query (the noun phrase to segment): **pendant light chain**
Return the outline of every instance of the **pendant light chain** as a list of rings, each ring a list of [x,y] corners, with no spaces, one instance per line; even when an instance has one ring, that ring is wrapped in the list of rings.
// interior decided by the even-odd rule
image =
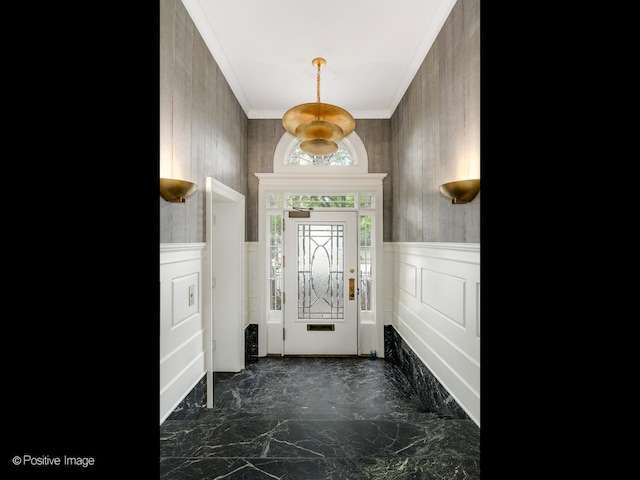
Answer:
[[[318,63],[317,68],[317,102],[320,103],[320,73],[321,65],[322,64]]]

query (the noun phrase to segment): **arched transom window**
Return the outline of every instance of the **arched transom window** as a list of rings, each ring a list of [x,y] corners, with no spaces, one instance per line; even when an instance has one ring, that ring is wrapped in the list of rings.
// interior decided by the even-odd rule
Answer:
[[[343,174],[356,173],[368,173],[368,164],[367,153],[361,140],[355,131],[346,137],[336,142],[339,148],[335,153],[326,156],[308,154],[300,149],[300,140],[286,131],[275,149],[273,168],[274,173],[291,172],[303,173],[304,172],[311,173],[311,169],[323,169]]]
[[[338,146],[338,150],[331,154],[322,156],[310,154],[305,152],[300,148],[301,140],[297,138],[285,159],[285,165],[354,165],[354,158],[349,147],[343,139],[337,141]]]

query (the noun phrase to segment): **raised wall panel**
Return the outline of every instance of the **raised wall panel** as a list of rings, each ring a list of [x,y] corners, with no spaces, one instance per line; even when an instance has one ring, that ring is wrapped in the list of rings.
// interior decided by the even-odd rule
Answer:
[[[200,303],[199,301],[200,277],[199,273],[194,273],[171,279],[172,285],[173,311],[172,320],[172,325],[174,326],[187,320],[193,316],[200,313],[199,308]]]
[[[201,311],[200,301],[199,282],[196,287],[196,295],[197,303],[192,306],[188,306],[188,289],[191,284],[184,279],[188,277],[195,278],[200,277],[202,262],[199,258],[182,260],[169,263],[161,264],[161,304],[160,311],[161,317],[160,346],[161,358],[172,352],[195,334],[202,331],[204,327]]]
[[[421,268],[421,303],[432,308],[459,324],[464,326],[465,296],[465,279],[429,269]]]
[[[416,296],[417,270],[415,266],[400,261],[399,266],[399,271],[398,284],[399,288],[410,295],[414,297]]]

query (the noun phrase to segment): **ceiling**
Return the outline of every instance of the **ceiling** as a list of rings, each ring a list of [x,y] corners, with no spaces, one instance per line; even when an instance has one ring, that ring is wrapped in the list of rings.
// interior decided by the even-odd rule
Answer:
[[[326,65],[321,68],[321,101],[342,107],[350,112],[354,118],[390,118],[422,63],[456,0],[325,0],[314,2],[295,0],[181,0],[249,119],[281,118],[288,109],[298,104],[316,101],[316,68],[311,64],[314,57],[326,58]]]

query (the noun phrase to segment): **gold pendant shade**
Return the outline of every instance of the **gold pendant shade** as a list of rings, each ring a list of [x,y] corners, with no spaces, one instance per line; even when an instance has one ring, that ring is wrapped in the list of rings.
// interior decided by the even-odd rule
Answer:
[[[355,129],[355,121],[349,112],[340,107],[320,102],[320,67],[327,62],[321,58],[315,58],[311,63],[318,68],[317,79],[317,102],[301,104],[289,109],[282,118],[282,124],[286,131],[303,141],[299,147],[307,153],[322,156],[331,154],[338,150],[337,141],[350,134]]]

